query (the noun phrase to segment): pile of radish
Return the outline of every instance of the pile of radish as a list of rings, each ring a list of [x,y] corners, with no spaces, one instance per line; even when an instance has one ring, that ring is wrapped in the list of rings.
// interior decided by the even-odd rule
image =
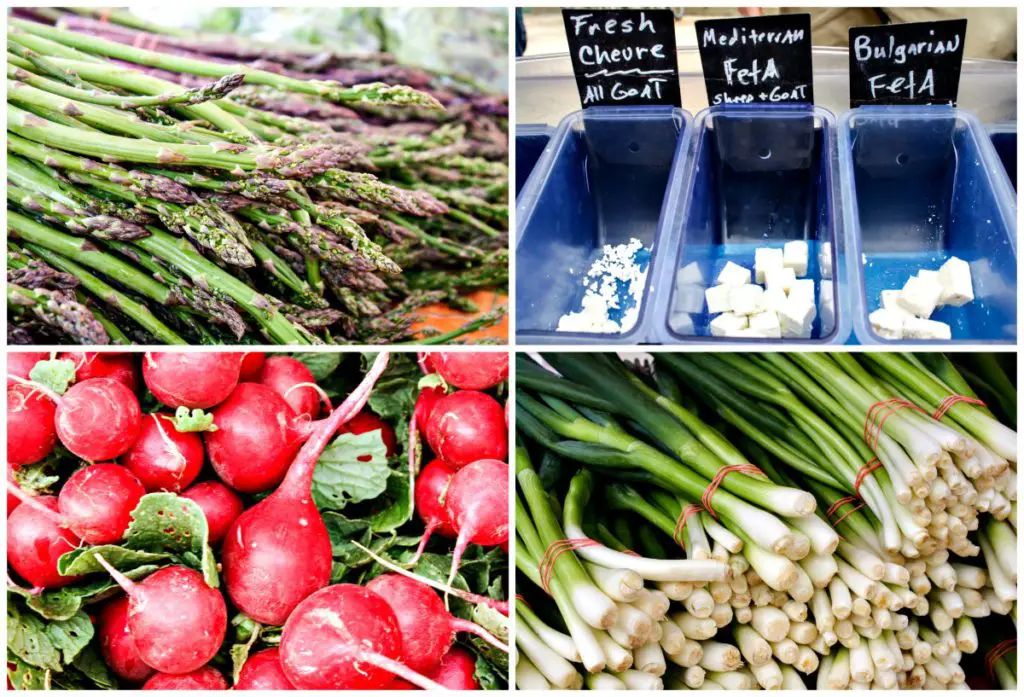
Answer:
[[[508,354],[503,352],[262,354],[237,352],[51,353],[9,353],[7,361],[8,682],[15,689],[337,689],[505,689],[508,683]]]

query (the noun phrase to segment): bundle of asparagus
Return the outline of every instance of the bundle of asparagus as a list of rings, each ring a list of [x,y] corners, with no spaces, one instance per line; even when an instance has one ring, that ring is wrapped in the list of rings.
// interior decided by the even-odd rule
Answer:
[[[9,340],[16,343],[379,343],[409,340],[416,307],[441,300],[472,310],[462,295],[473,288],[507,288],[507,111],[504,99],[483,94],[466,81],[391,64],[386,56],[352,57],[302,48],[273,48],[226,37],[194,36],[148,26],[116,11],[102,19],[36,8],[8,20],[8,194]],[[498,310],[446,335],[428,336],[426,342],[446,341],[500,319]]]
[[[650,367],[628,366],[611,355],[545,354],[558,377],[525,358],[517,365],[517,567],[530,582],[520,585],[517,680],[523,688],[741,689],[944,689],[966,687],[968,658],[977,653],[995,685],[1015,687],[1016,583],[1016,433],[997,419],[951,362],[939,354],[658,354]]]

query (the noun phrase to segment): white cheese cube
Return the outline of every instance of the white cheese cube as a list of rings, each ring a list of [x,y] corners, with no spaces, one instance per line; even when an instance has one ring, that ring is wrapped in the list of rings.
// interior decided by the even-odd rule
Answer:
[[[956,257],[952,257],[940,267],[938,274],[942,292],[939,300],[944,304],[959,307],[974,300],[974,294],[970,267],[967,262]]]
[[[713,319],[710,324],[711,336],[720,337],[728,336],[730,331],[731,332],[749,327],[747,317],[730,312],[726,312]]]
[[[899,300],[901,290],[883,290],[881,293],[881,308],[896,313],[905,318],[914,316],[900,305]]]
[[[677,286],[687,284],[704,285],[705,282],[703,274],[697,262],[691,262],[686,265],[677,271],[676,278],[676,282]]]
[[[782,289],[777,287],[768,287],[765,291],[762,297],[762,306],[764,310],[769,311],[778,312],[782,310],[787,300],[786,292]]]
[[[781,327],[777,313],[773,311],[764,311],[749,316],[749,324],[750,330],[757,332],[760,337],[765,338],[781,338]]]
[[[833,282],[830,280],[823,280],[820,285],[819,298],[819,304],[820,310],[822,331],[823,335],[830,333],[834,329],[835,323],[835,313],[833,287]]]
[[[951,327],[946,323],[939,321],[911,317],[905,321],[903,326],[904,334],[904,338],[913,339],[943,340],[947,340],[951,339]]]
[[[810,336],[811,326],[814,320],[815,310],[813,302],[808,303],[803,298],[788,298],[783,310],[778,313],[782,338],[806,338]]]
[[[806,298],[809,302],[814,303],[815,297],[814,283],[813,279],[796,279],[788,292],[788,297]]]
[[[787,242],[784,246],[784,266],[793,269],[797,277],[802,277],[806,276],[808,264],[808,247],[807,242],[801,240]]]
[[[726,312],[730,311],[729,295],[732,286],[726,285],[719,285],[707,288],[704,292],[705,299],[707,304],[707,311],[712,314]]]
[[[796,281],[795,271],[792,268],[784,267],[777,269],[770,269],[766,274],[766,287],[770,288],[774,287],[779,288],[788,293]]]
[[[927,281],[929,283],[937,283],[941,286],[939,274],[938,270],[933,270],[921,269],[916,275],[923,280]],[[936,304],[936,308],[941,308],[944,304],[940,293],[939,301]]]
[[[766,274],[771,269],[781,269],[784,265],[784,253],[782,249],[764,247],[755,249],[755,264],[754,266],[756,283],[761,284],[765,283]]]
[[[725,335],[730,338],[763,338],[757,330],[748,327],[734,330],[730,330]]]
[[[744,267],[730,261],[723,267],[717,278],[717,284],[731,286],[749,284],[751,277],[750,270]]]
[[[745,315],[749,315],[757,312],[761,310],[761,303],[764,290],[761,286],[750,284],[730,287],[729,300],[730,310],[735,313]]]
[[[894,311],[884,309],[880,309],[873,312],[869,315],[869,321],[874,332],[882,339],[901,339],[904,335],[904,316]],[[910,316],[908,320],[917,318]]]
[[[702,285],[694,284],[683,284],[677,287],[673,299],[673,312],[694,313],[700,313],[703,309],[705,290]]]
[[[831,279],[833,275],[832,263],[831,242],[822,242],[819,246],[819,266],[821,278],[826,279]]]
[[[672,314],[669,319],[669,325],[672,330],[678,334],[690,336],[694,334],[694,325],[691,315],[684,312]]]
[[[920,275],[909,278],[900,293],[898,303],[904,309],[917,317],[928,318],[936,308],[941,294],[942,288],[937,279],[927,275]]]

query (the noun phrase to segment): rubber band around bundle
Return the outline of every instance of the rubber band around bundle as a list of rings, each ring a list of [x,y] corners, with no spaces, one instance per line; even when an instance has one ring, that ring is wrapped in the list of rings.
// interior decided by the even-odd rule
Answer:
[[[638,553],[632,550],[628,549],[623,549],[622,553],[632,556],[637,557],[642,556]]]
[[[852,508],[830,524],[835,527],[847,517],[864,507],[865,503],[857,496],[846,496],[833,503],[826,512],[826,517],[830,518],[835,513],[839,511],[845,504],[856,503]]]
[[[891,415],[904,408],[909,408],[930,416],[924,409],[902,398],[892,398],[873,403],[867,410],[863,433],[863,440],[874,450],[876,446],[885,422]]]
[[[696,513],[698,513],[703,509],[699,506],[695,504],[687,504],[682,510],[676,522],[673,536],[673,540],[681,547],[685,549],[685,545],[682,536],[687,522],[690,517]]]
[[[550,584],[551,576],[554,570],[554,566],[559,556],[565,552],[586,547],[601,545],[597,541],[587,538],[557,540],[548,545],[538,565],[538,570],[541,577],[541,584],[546,593],[550,594]]]
[[[1005,640],[994,646],[986,653],[985,660],[989,678],[995,681],[994,666],[997,661],[1008,653],[1016,650],[1016,638]]]
[[[704,509],[713,517],[717,519],[717,515],[712,508],[712,497],[724,480],[725,476],[733,472],[740,472],[750,474],[758,474],[763,476],[763,472],[753,464],[746,463],[740,464],[723,466],[718,470],[701,497],[701,503]]]
[[[855,494],[860,498],[859,489],[865,478],[875,470],[882,466],[881,462],[877,457],[873,457],[857,472],[853,486]]]
[[[959,402],[977,405],[983,407],[987,406],[982,400],[964,395],[956,394],[952,394],[947,397],[941,402],[936,410],[931,417],[939,422],[944,417],[950,408]]]
[[[530,607],[529,603],[525,598],[525,597],[520,594],[516,594],[515,597],[517,601],[520,601],[524,603],[528,608]]]

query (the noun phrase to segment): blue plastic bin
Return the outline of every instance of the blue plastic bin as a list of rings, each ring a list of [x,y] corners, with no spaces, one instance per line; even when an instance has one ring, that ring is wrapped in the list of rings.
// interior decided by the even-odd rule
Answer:
[[[862,107],[843,114],[839,127],[840,168],[851,285],[854,331],[861,344],[943,344],[948,342],[907,340],[886,342],[871,331],[868,315],[880,306],[880,291],[899,288],[920,269],[936,269],[952,255],[970,263],[976,299],[962,307],[942,307],[931,316],[952,327],[952,342],[1016,342],[1016,225],[1012,192],[1003,180],[1002,168],[990,139],[976,119],[968,113],[947,107]]]
[[[1016,193],[1017,175],[1017,127],[1015,123],[1008,123],[996,124],[988,128],[993,145],[1006,173],[1012,188]]]
[[[692,118],[682,110],[665,107],[608,107],[575,112],[562,120],[534,175],[537,179],[535,194],[517,206],[516,297],[516,332],[520,344],[636,344],[646,341],[654,265],[664,237],[662,208],[668,191],[681,185]],[[560,316],[580,309],[584,290],[582,280],[604,245],[627,243],[632,238],[639,239],[652,254],[638,320],[630,330],[614,334],[556,332]]]
[[[541,124],[516,125],[515,148],[516,187],[515,191],[517,199],[527,184],[529,179],[551,138],[554,128]]]
[[[670,206],[672,235],[658,262],[656,307],[651,324],[654,339],[661,343],[735,343],[757,345],[843,343],[851,331],[840,300],[838,271],[842,236],[837,200],[835,117],[823,108],[787,105],[714,107],[697,114],[685,187],[675,194]],[[780,248],[789,240],[807,240],[809,249],[807,278],[814,278],[816,299],[821,297],[822,283],[819,252],[827,241],[833,274],[825,294],[831,297],[833,313],[824,312],[820,300],[811,339],[741,339],[710,336],[709,324],[713,316],[707,312],[703,292],[729,260],[753,271],[755,248],[768,246]]]

